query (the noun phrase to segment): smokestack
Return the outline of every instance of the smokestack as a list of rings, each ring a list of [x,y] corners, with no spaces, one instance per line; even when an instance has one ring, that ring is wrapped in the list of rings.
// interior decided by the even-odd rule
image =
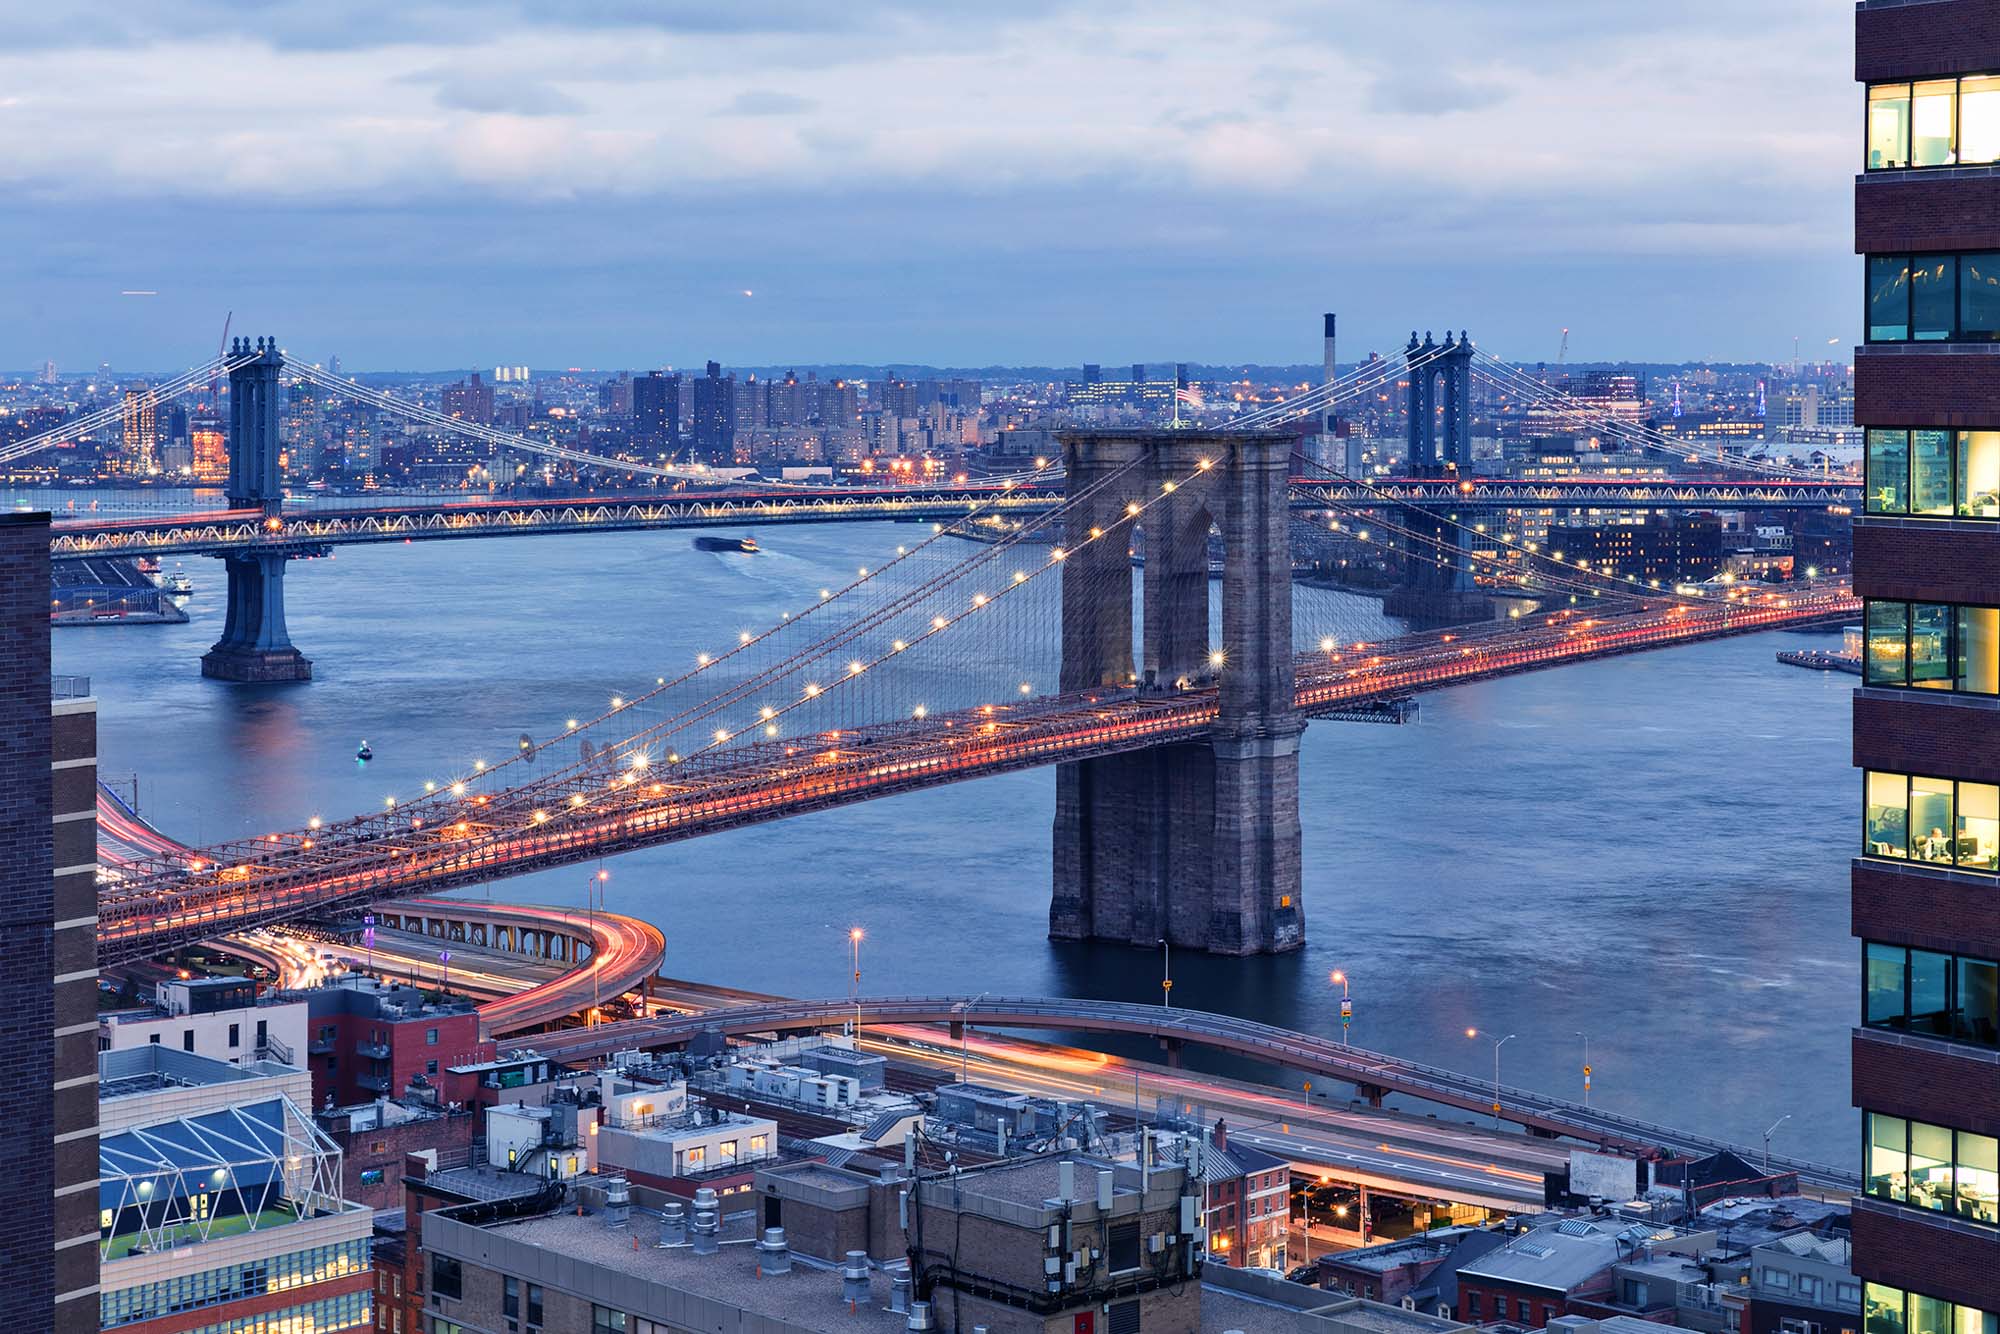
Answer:
[[[1213,1145],[1218,1150],[1227,1150],[1227,1138],[1226,1123],[1223,1118],[1218,1118],[1215,1124],[1213,1132]]]

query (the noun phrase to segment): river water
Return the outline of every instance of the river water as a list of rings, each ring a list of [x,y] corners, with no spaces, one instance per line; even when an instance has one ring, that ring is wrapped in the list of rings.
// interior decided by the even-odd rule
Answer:
[[[1353,981],[1355,1043],[1484,1074],[1493,1048],[1464,1029],[1505,1036],[1504,1080],[1580,1097],[1583,1038],[1595,1070],[1594,1103],[1752,1143],[1785,1113],[1775,1148],[1852,1165],[1858,1126],[1848,1103],[1847,1033],[1857,1009],[1857,949],[1848,934],[1846,862],[1857,809],[1847,741],[1851,679],[1780,666],[1772,655],[1800,638],[1767,634],[1561,669],[1430,694],[1413,726],[1316,723],[1306,733],[1301,776],[1309,946],[1291,957],[1243,961],[1174,957],[1174,1002],[1329,1034],[1339,1032],[1338,968]],[[694,552],[685,533],[623,534],[349,548],[289,573],[290,630],[317,672],[310,686],[248,688],[202,680],[197,659],[220,632],[222,567],[188,560],[197,587],[186,626],[58,629],[56,671],[91,675],[100,700],[103,772],[139,775],[142,814],[184,840],[211,841],[371,809],[435,776],[648,684],[659,666],[800,605],[862,558],[907,540],[908,527],[871,524],[764,529],[760,557]],[[1046,941],[1053,779],[1048,770],[987,779],[623,856],[611,863],[606,905],[662,926],[671,975],[805,997],[846,994],[849,926],[863,926],[862,987],[872,993],[985,991],[1157,1000],[1161,961],[1157,953]],[[1299,632],[1387,633],[1373,603],[1301,589]],[[590,867],[498,882],[494,898],[581,906]],[[361,737],[377,755],[364,769],[352,757]]]

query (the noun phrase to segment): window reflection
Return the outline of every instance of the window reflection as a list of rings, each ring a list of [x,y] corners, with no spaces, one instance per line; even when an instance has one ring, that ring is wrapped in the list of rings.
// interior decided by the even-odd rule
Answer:
[[[1917,515],[1948,516],[1954,512],[1952,496],[1954,479],[1953,432],[1946,430],[1916,430],[1911,432],[1911,456],[1912,472],[1910,512]]]
[[[1910,478],[1909,431],[1871,427],[1867,434],[1866,482],[1868,512],[1882,514],[1902,514],[1908,512]]]
[[[1939,604],[1916,604],[1909,611],[1908,667],[1910,684],[1921,688],[1950,689],[1955,681],[1950,655],[1953,608]]]
[[[1870,256],[1867,263],[1869,296],[1868,337],[1869,341],[1907,341],[1910,337],[1910,312],[1911,260],[1904,256]]]
[[[1909,272],[1911,299],[1909,338],[1914,341],[1944,341],[1953,337],[1956,321],[1957,283],[1957,257],[1950,255],[1916,256],[1911,262]]]
[[[1864,681],[1870,685],[1902,686],[1909,682],[1908,649],[1908,603],[1873,600],[1866,605],[1865,616]]]
[[[1908,1197],[1908,1125],[1903,1119],[1872,1112],[1867,1114],[1864,1148],[1864,1189],[1868,1196],[1900,1203]]]

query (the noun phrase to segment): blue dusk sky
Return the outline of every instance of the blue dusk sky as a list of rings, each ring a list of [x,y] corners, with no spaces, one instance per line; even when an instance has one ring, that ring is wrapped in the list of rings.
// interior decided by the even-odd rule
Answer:
[[[1821,0],[1269,0],[1234,6],[1178,0],[1017,0],[983,5],[903,0],[522,0],[163,0],[88,8],[0,0],[0,170],[13,205],[0,211],[0,366],[169,368],[205,358],[232,308],[238,332],[275,332],[293,354],[374,370],[524,363],[538,368],[903,361],[941,365],[1317,361],[1320,311],[1341,313],[1343,359],[1398,346],[1412,328],[1458,328],[1513,360],[1553,359],[1565,325],[1574,359],[1765,360],[1843,355],[1859,324],[1860,274],[1851,250],[1851,181],[1862,153],[1850,6]]]

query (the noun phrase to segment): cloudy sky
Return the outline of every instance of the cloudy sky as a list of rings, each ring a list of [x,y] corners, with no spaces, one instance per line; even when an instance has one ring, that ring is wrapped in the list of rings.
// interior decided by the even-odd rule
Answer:
[[[524,362],[538,367],[906,360],[939,364],[1317,360],[1318,311],[1341,312],[1344,356],[1398,345],[1412,327],[1469,327],[1482,343],[1518,360],[1552,359],[1567,324],[1575,358],[1778,359],[1853,338],[1860,286],[1849,235],[1860,96],[1851,81],[1851,8],[1812,0],[1252,0],[1018,0],[980,5],[933,0],[483,0],[161,0],[92,8],[0,0],[0,177],[15,204],[0,211],[0,365],[168,367],[202,359],[233,308],[238,332],[275,332],[293,353],[375,370]]]

